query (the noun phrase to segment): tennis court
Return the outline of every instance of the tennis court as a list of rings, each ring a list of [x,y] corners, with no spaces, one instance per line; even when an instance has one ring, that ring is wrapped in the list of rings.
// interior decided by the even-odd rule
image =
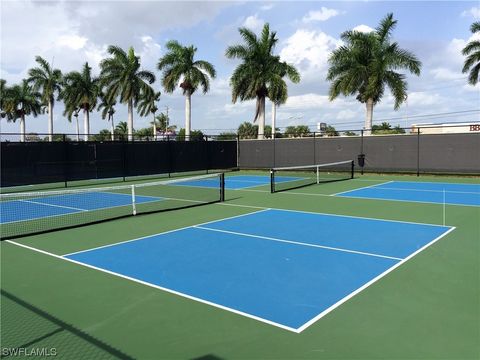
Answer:
[[[351,174],[351,162],[342,162],[322,169],[318,166],[268,171],[245,171],[149,182],[2,195],[2,236],[10,238],[2,242],[2,328],[11,330],[2,334],[3,347],[55,347],[61,356],[72,358],[145,358],[218,359],[241,358],[369,358],[381,355],[385,358],[444,357],[474,358],[478,350],[478,251],[479,186],[477,179],[421,177],[363,175]]]

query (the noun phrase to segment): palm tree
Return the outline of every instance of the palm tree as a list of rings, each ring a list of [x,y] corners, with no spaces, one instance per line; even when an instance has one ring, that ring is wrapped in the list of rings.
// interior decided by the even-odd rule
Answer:
[[[13,86],[3,90],[2,95],[3,108],[8,121],[12,121],[14,122],[18,119],[20,119],[21,142],[25,142],[25,117],[32,114],[35,118],[41,111],[41,104],[42,94],[34,89],[27,80],[23,80],[21,84]]]
[[[172,93],[179,82],[186,98],[185,113],[185,130],[186,140],[189,140],[191,129],[191,95],[201,86],[204,94],[208,93],[210,86],[210,78],[215,78],[216,72],[212,64],[203,60],[194,60],[194,55],[198,49],[192,45],[188,47],[183,46],[176,41],[172,40],[167,42],[166,46],[169,51],[166,55],[159,59],[158,66],[158,70],[163,71],[162,78],[162,85],[167,93]]]
[[[109,46],[108,52],[112,57],[103,60],[100,62],[102,83],[106,88],[106,95],[110,102],[118,97],[120,97],[120,103],[127,103],[128,107],[128,139],[133,141],[133,109],[137,104],[142,94],[146,94],[153,91],[150,85],[155,81],[155,76],[152,72],[140,69],[140,57],[135,55],[133,47],[129,48],[128,53],[116,46]]]
[[[298,83],[300,80],[300,75],[295,67],[285,62],[278,62],[274,68],[273,76],[270,84],[268,96],[272,102],[272,129],[276,129],[276,107],[286,102],[288,97],[288,91],[286,82],[282,79],[286,76],[294,83]],[[272,140],[275,136],[275,133],[272,134]]]
[[[115,112],[115,108],[116,103],[115,99],[112,100],[107,98],[104,93],[101,93],[99,97],[100,97],[100,103],[97,109],[98,111],[102,110],[101,115],[102,119],[106,119],[108,117],[107,121],[109,121],[111,126],[111,140],[114,141],[115,139],[114,131],[115,129],[113,116]]]
[[[149,114],[153,114],[153,135],[155,141],[156,139],[157,130],[156,128],[155,115],[158,110],[156,103],[160,100],[161,92],[148,92],[142,96],[139,102],[138,106],[139,116],[145,116]]]
[[[356,95],[357,100],[366,104],[365,134],[371,134],[373,111],[373,107],[382,99],[386,85],[390,90],[395,100],[394,109],[397,110],[407,97],[407,83],[404,75],[395,71],[399,69],[405,69],[418,76],[420,73],[421,63],[414,54],[399,47],[398,43],[390,41],[391,32],[395,28],[397,21],[393,19],[393,14],[388,14],[380,23],[376,30],[368,33],[351,30],[344,32],[340,38],[346,43],[331,53],[329,60],[330,67],[326,79],[332,82],[329,92],[329,96],[331,101],[340,95]]]
[[[478,81],[480,70],[480,40],[473,40],[468,43],[462,51],[462,54],[467,57],[465,60],[464,66],[462,70],[463,73],[470,71],[468,79],[471,85],[476,85]],[[470,31],[475,34],[480,31],[480,22],[474,22],[471,26]]]
[[[115,128],[115,134],[119,136],[117,137],[122,140],[124,140],[128,137],[127,136],[129,130],[127,122],[124,121],[120,121]]]
[[[49,141],[53,141],[53,110],[55,99],[55,94],[59,94],[61,90],[62,74],[59,69],[53,69],[51,65],[39,55],[35,59],[39,66],[31,69],[28,72],[29,77],[28,81],[34,84],[33,91],[41,91],[43,103],[48,107],[48,127]]]
[[[256,109],[254,121],[259,120],[258,133],[258,138],[263,139],[265,135],[265,98],[269,95],[270,87],[273,101],[278,101],[277,96],[280,96],[282,89],[282,71],[285,70],[286,75],[293,75],[289,69],[288,73],[285,68],[281,65],[279,56],[274,56],[273,52],[278,40],[275,31],[270,32],[269,24],[267,22],[264,26],[259,38],[250,30],[244,27],[239,29],[240,34],[246,44],[241,44],[229,46],[226,51],[226,56],[231,59],[237,58],[244,61],[235,69],[230,81],[232,88],[232,102],[256,99]],[[286,97],[286,84],[283,89]]]
[[[81,109],[84,113],[84,140],[88,142],[90,133],[89,114],[91,111],[95,109],[98,97],[100,95],[99,78],[92,76],[91,68],[86,61],[81,72],[74,71],[65,75],[64,80],[64,87],[61,96],[65,103],[65,112],[71,119],[71,113],[75,113],[73,109]]]

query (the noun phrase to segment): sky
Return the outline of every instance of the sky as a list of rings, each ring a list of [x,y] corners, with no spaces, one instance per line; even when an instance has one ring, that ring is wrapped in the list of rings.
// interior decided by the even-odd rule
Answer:
[[[35,65],[35,56],[40,55],[64,73],[80,69],[86,61],[92,67],[95,75],[99,75],[99,62],[106,57],[108,45],[118,45],[125,49],[132,46],[140,57],[143,68],[155,72],[157,79],[153,87],[162,93],[158,108],[165,112],[167,106],[172,124],[184,128],[185,114],[185,100],[180,89],[169,95],[161,86],[160,73],[156,68],[158,61],[166,52],[165,43],[170,40],[197,47],[196,59],[206,60],[213,64],[217,74],[207,95],[199,91],[192,96],[192,128],[211,134],[235,130],[243,121],[253,121],[255,106],[253,101],[232,103],[229,79],[239,61],[225,58],[225,51],[228,46],[242,42],[238,32],[239,27],[247,27],[258,34],[266,22],[279,38],[275,53],[299,70],[302,80],[297,84],[288,83],[289,101],[277,109],[277,127],[304,124],[315,130],[320,121],[341,130],[362,129],[365,117],[365,106],[351,97],[340,97],[330,102],[328,98],[329,83],[326,79],[329,54],[341,44],[340,34],[347,30],[371,31],[390,12],[398,22],[392,37],[401,47],[414,53],[422,62],[421,76],[407,73],[408,101],[398,111],[394,111],[392,96],[388,91],[374,110],[374,123],[386,122],[404,127],[417,123],[467,122],[480,120],[480,86],[467,85],[467,75],[461,72],[464,60],[461,50],[469,41],[480,38],[469,31],[471,23],[480,20],[480,7],[478,1],[244,1],[174,1],[17,1],[1,0],[0,5],[0,77],[10,85],[20,82]],[[63,104],[57,101],[54,110],[54,133],[75,133],[75,125],[62,116]],[[47,113],[36,117],[28,117],[26,121],[27,132],[47,133]],[[90,116],[92,134],[110,126],[95,110]],[[19,123],[9,123],[3,118],[0,124],[2,132],[19,132]],[[152,119],[134,114],[134,125],[136,129],[148,126]],[[126,105],[119,104],[114,121],[127,121]],[[271,103],[267,101],[266,125],[271,124]]]

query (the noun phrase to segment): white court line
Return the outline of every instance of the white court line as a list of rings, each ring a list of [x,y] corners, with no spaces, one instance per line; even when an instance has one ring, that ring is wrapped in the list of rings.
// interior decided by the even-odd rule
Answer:
[[[438,224],[434,224],[414,222],[407,221],[395,220],[376,218],[364,217],[349,215],[344,215],[327,213],[308,211],[278,208],[254,206],[235,204],[219,203],[215,203],[216,205],[227,206],[232,206],[249,207],[258,209],[271,210],[292,212],[319,215],[338,217],[342,217],[360,219],[379,221],[386,222],[390,222],[410,224],[419,225],[451,228],[451,226],[446,226]],[[220,221],[224,219],[220,219],[216,221]]]
[[[446,193],[459,194],[465,194],[480,195],[480,192],[476,192],[458,191],[454,191],[445,189],[439,190],[418,189],[410,188],[398,188],[380,187],[382,188],[378,188],[378,190],[392,190],[416,192],[431,192],[442,193],[445,191]],[[350,190],[351,191],[361,190],[367,188],[369,187],[367,187],[363,187],[361,188]],[[380,184],[378,185],[382,185],[384,184]]]
[[[164,291],[168,293],[192,300],[239,315],[281,328],[296,333],[300,333],[297,329],[278,323],[244,312],[228,307],[196,297],[180,292],[154,284],[128,276],[98,267],[78,261],[58,255],[25,245],[9,240],[4,240],[8,243],[34,251],[62,260],[69,262],[115,276],[150,287]]]
[[[366,186],[359,188],[349,190],[332,194],[330,194],[330,196],[334,196],[345,193],[357,190],[363,189],[376,187],[377,186],[386,184],[394,182],[395,181],[389,181],[385,182],[368,186]]]
[[[375,200],[384,201],[392,201],[408,203],[408,202],[413,203],[433,204],[438,205],[443,205],[444,203],[439,201],[439,202],[428,201],[410,200],[406,200],[387,198],[377,198],[371,197],[357,196],[339,195],[340,198],[359,199]],[[446,202],[445,205],[459,206],[466,207],[479,207],[480,205],[462,204],[454,203],[450,203]]]
[[[376,277],[369,281],[359,288],[343,298],[319,314],[297,329],[299,333],[303,331],[310,326],[320,319],[353,297],[397,268],[412,258],[416,255],[430,246],[451,232],[456,228],[454,226],[447,231],[433,240],[388,269]]]
[[[119,245],[135,241],[142,240],[148,238],[166,234],[178,231],[183,230],[197,226],[209,224],[215,222],[246,216],[251,214],[263,212],[269,210],[269,208],[261,208],[263,209],[244,214],[232,216],[230,217],[214,220],[194,225],[191,225],[175,229],[154,234],[141,237],[120,242],[96,247],[84,250],[74,252],[61,255],[63,256],[70,256],[76,254],[87,252],[100,249]]]
[[[45,203],[29,200],[28,200],[19,199],[15,201],[30,203],[41,205],[45,205],[46,206],[62,208],[74,210],[79,211],[90,211],[86,209],[72,207]]]
[[[192,226],[195,228],[205,230],[230,234],[242,236],[262,239],[272,241],[285,243],[303,246],[309,247],[320,248],[335,251],[357,254],[388,259],[397,260],[399,261],[404,259],[395,257],[365,252],[333,247],[318,245],[309,243],[299,242],[270,237],[232,231],[217,229],[208,227],[198,226]]]
[[[444,204],[441,202],[422,201],[414,200],[404,200],[384,198],[376,198],[359,196],[355,196],[339,195],[338,198],[357,199],[379,200],[382,201],[398,201],[406,203],[415,203],[434,204],[438,205],[439,204]],[[298,192],[286,191],[276,193],[276,195],[293,195],[312,196],[329,197],[333,196],[329,194],[309,193]],[[239,189],[235,189],[235,191],[259,192],[266,193],[270,193],[270,191],[264,190]],[[460,204],[454,203],[446,203],[446,205],[462,206],[469,207],[478,207],[479,205]],[[346,193],[357,190],[356,188],[355,190],[350,190]]]

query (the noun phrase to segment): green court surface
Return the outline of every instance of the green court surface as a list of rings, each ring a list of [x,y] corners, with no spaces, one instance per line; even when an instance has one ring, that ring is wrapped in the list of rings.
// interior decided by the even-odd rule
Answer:
[[[393,176],[383,175],[357,175],[355,179],[310,186],[271,195],[269,185],[226,191],[226,202],[185,209],[136,216],[92,225],[27,237],[1,242],[1,336],[2,358],[6,348],[54,348],[58,358],[79,359],[296,359],[480,359],[480,207],[330,196],[337,193],[391,181],[441,182],[479,184],[479,178]],[[62,255],[256,211],[266,208],[284,209],[431,224],[455,226],[453,231],[320,319],[300,333],[295,333],[199,302],[60,259],[50,254]],[[243,171],[228,175],[269,175],[265,172]]]

